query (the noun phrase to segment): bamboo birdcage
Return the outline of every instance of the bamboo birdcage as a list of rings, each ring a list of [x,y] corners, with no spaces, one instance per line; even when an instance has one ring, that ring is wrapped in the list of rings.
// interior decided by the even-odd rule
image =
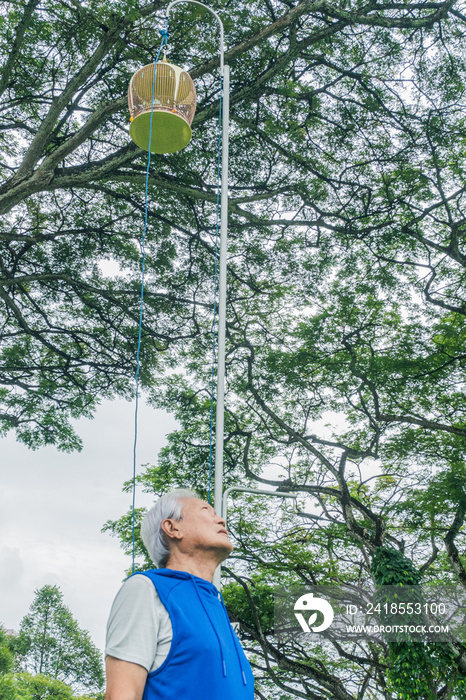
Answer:
[[[173,153],[185,147],[192,138],[191,125],[196,107],[196,90],[190,75],[180,67],[169,63],[165,60],[149,64],[138,70],[131,79],[128,91],[128,100],[130,112],[130,136],[136,144],[147,151],[159,154]],[[152,129],[150,128],[151,120],[152,112]]]

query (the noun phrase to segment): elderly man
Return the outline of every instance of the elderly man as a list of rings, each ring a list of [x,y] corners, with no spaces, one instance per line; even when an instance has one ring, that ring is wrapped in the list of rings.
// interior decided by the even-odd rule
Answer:
[[[208,503],[198,498],[195,493],[179,489],[161,497],[145,516],[141,530],[143,542],[157,568],[136,574],[126,580],[114,601],[107,627],[106,657],[107,687],[106,700],[174,700],[254,700],[254,684],[250,665],[231,625],[221,596],[212,582],[215,569],[233,550],[224,521]]]

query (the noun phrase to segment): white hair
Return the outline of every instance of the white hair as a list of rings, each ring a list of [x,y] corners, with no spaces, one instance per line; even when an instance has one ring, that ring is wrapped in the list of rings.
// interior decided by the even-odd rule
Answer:
[[[165,567],[170,556],[169,540],[161,527],[162,522],[166,519],[180,520],[183,506],[181,499],[186,498],[199,498],[198,494],[193,491],[185,489],[176,489],[161,497],[146,514],[142,522],[141,529],[141,535],[144,545],[156,567],[161,568]]]

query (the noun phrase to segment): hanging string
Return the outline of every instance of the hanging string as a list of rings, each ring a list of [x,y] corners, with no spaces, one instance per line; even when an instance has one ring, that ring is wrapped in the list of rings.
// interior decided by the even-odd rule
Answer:
[[[142,260],[141,265],[141,286],[139,316],[138,339],[135,376],[136,394],[134,420],[133,470],[132,489],[132,570],[133,574],[135,570],[135,505],[136,483],[136,458],[138,431],[139,378],[140,366],[140,356],[142,332],[143,308],[145,273],[145,243],[148,219],[148,195],[149,173],[151,158],[151,153],[150,149],[152,130],[152,121],[154,106],[156,69],[158,60],[163,47],[167,45],[168,39],[168,18],[166,28],[160,31],[162,38],[154,64],[152,93],[151,112],[149,135],[149,148],[146,172],[145,189],[145,205],[144,226],[141,245]]]
[[[215,250],[214,283],[214,300],[212,330],[212,359],[211,382],[210,432],[209,449],[209,466],[208,489],[208,503],[211,504],[212,466],[213,444],[213,426],[214,404],[215,353],[216,345],[216,328],[217,306],[218,268],[218,257],[219,225],[220,218],[221,164],[222,109],[223,87],[223,76],[221,76],[220,89],[219,109],[218,132],[217,180],[216,219]]]

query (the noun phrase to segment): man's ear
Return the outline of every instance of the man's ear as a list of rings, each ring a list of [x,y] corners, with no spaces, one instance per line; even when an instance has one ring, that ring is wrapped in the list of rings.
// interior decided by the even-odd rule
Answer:
[[[182,539],[182,534],[179,529],[178,525],[178,521],[171,519],[164,519],[161,524],[161,528],[170,539]]]

